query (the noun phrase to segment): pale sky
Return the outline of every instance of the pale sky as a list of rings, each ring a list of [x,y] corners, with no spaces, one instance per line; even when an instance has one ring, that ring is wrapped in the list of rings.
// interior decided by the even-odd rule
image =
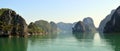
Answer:
[[[101,22],[101,20],[105,18],[111,11],[112,9],[116,9],[120,4],[120,0],[0,0],[0,8],[9,8],[14,10],[26,20],[27,24],[30,24],[28,23],[33,22],[37,20],[41,20],[41,19],[49,21],[49,22],[52,21],[57,22],[55,23],[62,22],[71,23],[76,22],[80,20],[82,21],[85,17],[89,17],[93,18],[95,26],[98,27],[100,22]]]

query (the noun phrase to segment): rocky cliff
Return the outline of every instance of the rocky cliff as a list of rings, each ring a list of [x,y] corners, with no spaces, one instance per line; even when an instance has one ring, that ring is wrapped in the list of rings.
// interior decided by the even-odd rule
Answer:
[[[86,32],[96,32],[96,30],[93,19],[89,17],[83,19],[83,24],[84,22]]]
[[[53,33],[57,33],[57,24],[55,22],[51,21],[50,23],[51,27],[51,32]]]
[[[103,32],[106,33],[120,33],[120,5],[115,11],[112,16],[110,20],[110,21],[107,22],[104,28]]]
[[[85,26],[83,22],[81,21],[79,21],[79,23],[78,21],[72,29],[73,31],[71,32],[76,33],[82,33],[86,31],[85,28]]]
[[[36,25],[35,23],[31,22],[28,26],[28,31],[30,35],[42,35],[44,32],[41,28]]]
[[[14,11],[10,9],[1,9],[0,14],[1,12],[0,17],[0,35],[3,36],[3,35],[6,36],[10,36],[8,35],[15,36],[23,36],[27,35],[27,25],[25,20],[19,15]]]
[[[43,30],[45,34],[47,34],[51,32],[51,26],[49,22],[44,20],[37,20],[39,21],[35,21],[35,24]]]
[[[68,23],[61,22],[57,23],[57,26],[61,33],[62,32],[72,32],[72,28],[73,24],[72,23]]]
[[[110,15],[109,15],[102,21],[101,22],[99,28],[99,32],[104,33],[119,33],[120,31],[120,22],[119,24],[120,20],[120,5],[117,9],[112,11]]]
[[[48,21],[42,20],[37,20],[39,21],[35,21],[35,23],[31,22],[28,27],[28,32],[32,35],[44,35],[48,34],[57,33],[57,24],[52,21],[49,23]]]
[[[115,11],[116,10],[112,10],[110,14],[106,16],[106,18],[101,21],[99,26],[98,31],[101,33],[103,33],[104,29],[105,26],[108,21],[110,21],[112,16]]]
[[[86,18],[84,18],[82,23],[82,21],[77,22],[75,25],[74,24],[72,31],[73,29],[73,33],[86,33],[84,32],[89,33],[95,33],[96,31],[96,27],[95,29],[94,23],[92,19],[93,18],[88,17]]]

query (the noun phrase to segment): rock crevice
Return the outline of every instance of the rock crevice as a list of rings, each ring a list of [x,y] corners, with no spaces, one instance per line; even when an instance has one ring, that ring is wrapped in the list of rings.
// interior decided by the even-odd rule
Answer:
[[[6,9],[0,16],[0,33],[1,31],[0,35],[3,36],[1,35],[10,36],[8,35],[15,36],[23,36],[27,35],[27,26],[26,22],[20,15],[16,14],[16,12],[10,9]]]

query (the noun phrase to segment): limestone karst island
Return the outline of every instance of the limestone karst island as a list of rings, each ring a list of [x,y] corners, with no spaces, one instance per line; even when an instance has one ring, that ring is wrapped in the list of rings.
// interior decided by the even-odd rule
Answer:
[[[116,0],[103,0],[78,0],[1,0],[0,3],[0,51],[120,51],[120,5],[119,0],[118,1]]]

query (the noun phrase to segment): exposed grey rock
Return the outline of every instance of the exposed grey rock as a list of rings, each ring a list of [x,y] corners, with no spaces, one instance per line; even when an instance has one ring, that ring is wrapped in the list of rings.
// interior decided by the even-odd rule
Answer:
[[[51,27],[51,33],[57,33],[57,24],[55,22],[51,21],[50,23]]]
[[[111,17],[111,19],[107,22],[105,26],[104,25],[103,33],[120,33],[120,5],[115,11]]]
[[[92,19],[93,18],[88,17],[86,19],[85,17],[83,21],[84,22],[80,21],[76,23],[73,24],[75,24],[72,29],[73,31],[73,33],[95,33],[96,31],[96,27],[95,29],[94,23]]]
[[[47,34],[51,32],[51,26],[49,22],[44,20],[37,20],[39,21],[35,21],[35,24],[45,32],[43,33],[46,33]]]
[[[28,26],[28,33],[31,35],[42,35],[44,33],[41,28],[36,25],[35,23],[31,22]]]
[[[85,26],[83,22],[81,21],[79,21],[79,23],[78,21],[72,29],[72,32],[75,33],[83,33],[87,30],[85,30]]]
[[[101,33],[103,33],[104,29],[105,26],[108,21],[110,21],[112,16],[115,11],[116,10],[112,10],[110,14],[106,16],[106,18],[101,21],[99,26],[98,31]]]
[[[93,22],[92,18],[88,17],[83,19],[83,24],[84,22],[86,32],[96,32],[96,27],[95,29],[94,20]]]
[[[26,22],[20,15],[16,14],[16,12],[10,9],[7,9],[1,14],[0,19],[0,33],[1,31],[0,35],[4,35],[9,36],[7,35],[18,36],[23,36],[27,35],[27,26]]]
[[[60,31],[65,32],[72,32],[72,28],[73,24],[72,23],[68,23],[61,22],[57,23],[57,26]]]

